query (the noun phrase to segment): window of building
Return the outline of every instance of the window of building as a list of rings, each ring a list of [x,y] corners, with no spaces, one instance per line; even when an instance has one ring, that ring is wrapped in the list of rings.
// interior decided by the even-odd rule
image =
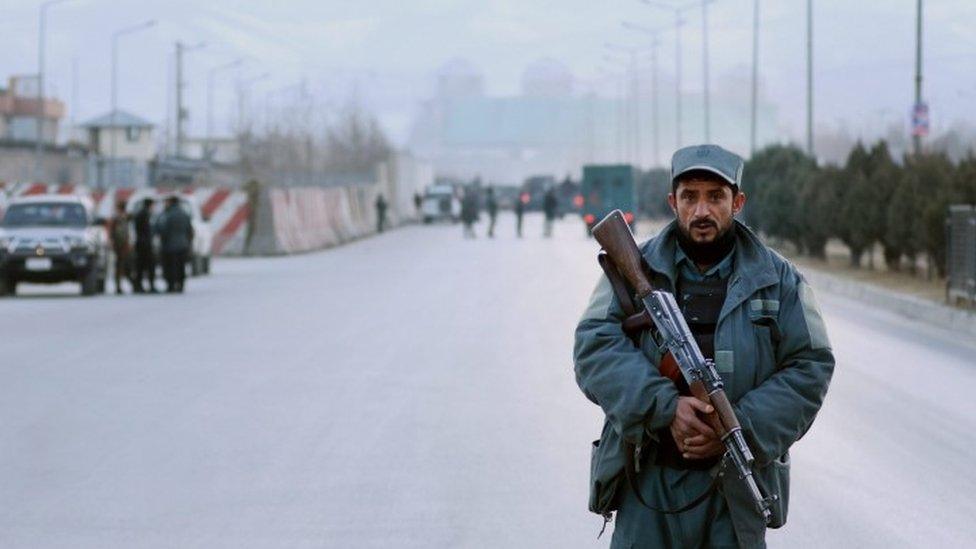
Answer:
[[[141,133],[141,128],[134,126],[130,126],[126,128],[126,137],[128,142],[136,142],[139,140]]]

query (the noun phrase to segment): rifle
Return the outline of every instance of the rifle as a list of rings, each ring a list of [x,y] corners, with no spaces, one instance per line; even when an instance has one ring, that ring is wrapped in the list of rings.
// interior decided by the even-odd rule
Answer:
[[[713,407],[716,412],[705,417],[709,424],[720,436],[726,448],[725,456],[732,464],[751,497],[758,512],[768,525],[772,517],[771,506],[778,496],[765,496],[757,483],[752,471],[754,457],[744,438],[741,427],[724,389],[724,384],[711,359],[704,358],[671,292],[655,289],[644,271],[642,257],[629,227],[620,211],[615,210],[593,227],[592,233],[616,268],[632,287],[661,335],[665,346],[677,364],[693,396]]]

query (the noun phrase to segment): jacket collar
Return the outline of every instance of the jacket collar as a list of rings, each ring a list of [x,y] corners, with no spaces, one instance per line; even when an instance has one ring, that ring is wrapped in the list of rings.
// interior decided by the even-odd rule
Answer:
[[[770,252],[755,233],[745,225],[735,220],[736,240],[733,271],[729,283],[727,296],[719,320],[758,290],[775,284],[780,280]],[[643,256],[652,270],[666,277],[670,284],[670,290],[675,289],[677,276],[675,261],[677,220],[674,220],[665,227],[643,247]]]

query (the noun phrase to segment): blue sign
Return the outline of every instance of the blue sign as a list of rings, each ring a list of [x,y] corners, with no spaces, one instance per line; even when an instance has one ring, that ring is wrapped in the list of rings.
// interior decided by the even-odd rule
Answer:
[[[912,136],[926,137],[929,133],[929,109],[927,104],[923,102],[915,104],[912,113]]]

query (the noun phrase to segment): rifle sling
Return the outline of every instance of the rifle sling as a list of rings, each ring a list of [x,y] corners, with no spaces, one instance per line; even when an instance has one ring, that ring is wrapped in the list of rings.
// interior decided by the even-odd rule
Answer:
[[[622,328],[636,347],[640,347],[640,337],[643,331],[653,328],[653,323],[647,311],[634,298],[633,294],[609,257],[605,252],[598,253],[598,261],[608,279],[626,317],[622,324]],[[688,503],[675,509],[662,509],[649,505],[642,496],[637,479],[638,471],[636,460],[637,446],[624,440],[625,465],[624,470],[629,484],[637,499],[642,505],[650,510],[666,514],[680,514],[696,507],[705,501],[718,486],[719,477],[715,476],[712,482],[704,492]]]

